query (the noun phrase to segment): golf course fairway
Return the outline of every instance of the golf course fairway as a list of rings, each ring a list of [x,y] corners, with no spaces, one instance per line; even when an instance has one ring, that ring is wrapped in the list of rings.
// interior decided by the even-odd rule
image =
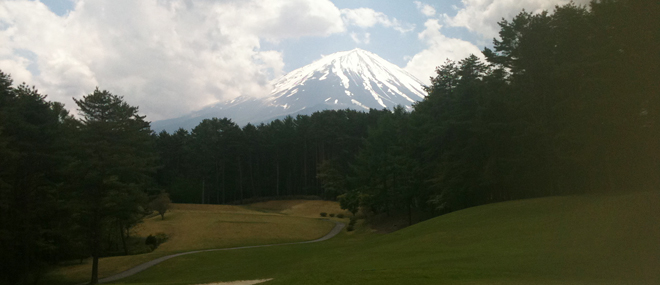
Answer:
[[[363,229],[355,233],[342,233],[333,239],[320,243],[194,254],[168,260],[143,272],[112,284],[198,284],[236,280],[273,279],[263,284],[565,284],[660,284],[660,192],[647,192],[630,194],[555,197],[507,202],[471,208],[438,217],[389,234],[370,233]]]

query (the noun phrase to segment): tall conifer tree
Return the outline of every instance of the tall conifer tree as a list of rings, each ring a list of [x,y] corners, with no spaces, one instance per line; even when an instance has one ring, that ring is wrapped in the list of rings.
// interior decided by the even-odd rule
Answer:
[[[96,284],[98,280],[98,259],[103,253],[102,245],[107,234],[119,231],[123,239],[125,229],[141,217],[143,207],[147,201],[145,190],[151,179],[151,175],[155,169],[155,156],[153,152],[150,124],[138,112],[138,108],[125,103],[121,96],[114,95],[107,91],[97,90],[79,100],[74,99],[79,108],[81,117],[79,124],[78,159],[74,166],[78,184],[76,185],[79,211],[78,220],[86,235],[93,260],[92,274],[90,284]]]
[[[0,72],[0,249],[0,265],[3,269],[0,275],[0,283],[23,284],[35,282],[44,271],[46,263],[52,260],[57,248],[62,245],[56,243],[62,233],[59,228],[58,215],[52,215],[61,209],[57,200],[58,178],[57,171],[62,161],[58,155],[57,143],[61,138],[59,114],[61,109],[55,110],[55,105],[59,108],[61,104],[50,103],[34,88],[23,84],[15,88],[11,86],[12,82],[10,76]]]

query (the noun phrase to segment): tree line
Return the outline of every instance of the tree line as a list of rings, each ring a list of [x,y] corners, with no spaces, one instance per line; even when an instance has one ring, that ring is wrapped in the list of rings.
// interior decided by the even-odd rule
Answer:
[[[371,129],[348,177],[335,176],[330,186],[342,185],[340,200],[348,208],[361,206],[375,213],[402,212],[422,212],[434,215],[492,202],[555,195],[607,192],[658,190],[660,183],[660,24],[660,3],[656,1],[593,1],[588,8],[571,3],[556,7],[553,12],[530,13],[523,11],[512,19],[499,22],[501,29],[491,48],[483,49],[484,61],[473,55],[457,62],[448,61],[437,68],[424,100],[414,105],[414,112],[408,113],[398,110],[380,118],[376,127]]]
[[[257,125],[248,124],[241,128],[229,119],[205,119],[191,131],[180,129],[172,134],[163,131],[156,136],[156,147],[162,159],[162,168],[158,170],[157,179],[160,186],[169,191],[173,201],[185,203],[210,203],[215,204],[238,203],[263,198],[302,196],[318,196],[333,200],[339,193],[327,187],[323,188],[318,173],[329,162],[336,163],[341,174],[346,176],[351,161],[360,148],[369,127],[375,127],[379,117],[388,114],[387,110],[372,110],[368,113],[351,110],[330,110],[315,113],[310,116],[300,115]]]
[[[35,88],[22,84],[15,87],[9,75],[0,72],[0,245],[0,283],[19,284],[35,283],[52,264],[71,259],[93,256],[92,284],[98,281],[98,258],[117,251],[128,254],[130,231],[151,210],[148,204],[165,191],[178,203],[238,203],[271,197],[316,196],[339,200],[342,206],[355,214],[360,209],[373,214],[406,213],[411,224],[416,212],[428,217],[487,203],[544,196],[621,191],[656,190],[660,182],[660,21],[660,4],[653,1],[593,1],[588,8],[572,4],[556,7],[553,12],[530,13],[523,11],[511,20],[501,20],[499,38],[483,51],[483,60],[475,55],[440,65],[426,90],[429,95],[409,112],[401,108],[363,112],[349,110],[325,111],[240,127],[229,119],[207,119],[191,130],[155,134],[137,108],[126,103],[122,97],[98,89],[76,102],[80,116],[72,117],[61,103],[47,101]]]

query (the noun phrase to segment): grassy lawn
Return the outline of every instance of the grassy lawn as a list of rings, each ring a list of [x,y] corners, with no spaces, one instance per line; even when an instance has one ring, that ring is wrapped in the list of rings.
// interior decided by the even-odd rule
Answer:
[[[316,218],[312,218],[304,215],[280,214],[279,211],[286,211],[288,207],[270,203],[279,210],[261,208],[257,211],[249,206],[205,205],[173,204],[173,209],[165,215],[164,221],[159,215],[146,219],[143,224],[137,226],[134,234],[141,236],[162,232],[168,235],[169,239],[153,252],[148,254],[102,258],[99,262],[99,274],[101,278],[115,274],[156,258],[174,253],[200,249],[220,248],[253,245],[294,242],[299,241],[312,240],[325,235],[333,228],[334,224]],[[60,267],[50,274],[44,284],[74,284],[87,281],[91,273],[91,260],[86,260],[83,264]],[[338,207],[335,203],[324,201],[308,201],[316,204],[321,202],[324,207]],[[306,209],[304,201],[301,201],[295,205]]]
[[[287,216],[279,214],[259,212],[236,206],[192,205],[176,205],[175,210],[167,216],[162,222],[160,216],[150,218],[138,228],[140,235],[145,236],[151,233],[164,232],[171,238],[165,243],[158,250],[176,252],[200,249],[233,247],[238,246],[290,242],[316,239],[326,234],[335,225],[320,220],[294,216]]]
[[[324,212],[328,214],[342,214],[346,217],[353,215],[349,212],[341,209],[338,203],[319,200],[288,200],[286,201],[271,201],[256,203],[247,206],[246,208],[259,211],[274,212],[290,216],[307,217],[318,218],[320,213]]]
[[[439,217],[387,235],[374,234],[366,231],[355,233],[343,233],[334,239],[321,243],[195,254],[172,259],[116,284],[195,284],[225,281],[275,278],[265,284],[519,284],[660,284],[660,193],[636,193],[638,194],[558,197],[508,202],[472,208]]]

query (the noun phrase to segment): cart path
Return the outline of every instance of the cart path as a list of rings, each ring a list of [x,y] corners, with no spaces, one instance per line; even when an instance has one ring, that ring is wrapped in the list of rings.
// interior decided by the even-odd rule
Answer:
[[[345,224],[337,221],[333,221],[335,224],[334,228],[326,235],[318,239],[309,241],[286,243],[261,245],[226,248],[214,249],[200,250],[185,252],[164,256],[139,265],[137,266],[122,272],[105,278],[99,279],[98,283],[107,283],[112,282],[134,275],[164,261],[179,256],[203,252],[220,251],[243,249],[266,247],[286,245],[302,244],[319,242],[327,240],[337,235],[344,228]],[[81,284],[87,284],[86,282]]]

